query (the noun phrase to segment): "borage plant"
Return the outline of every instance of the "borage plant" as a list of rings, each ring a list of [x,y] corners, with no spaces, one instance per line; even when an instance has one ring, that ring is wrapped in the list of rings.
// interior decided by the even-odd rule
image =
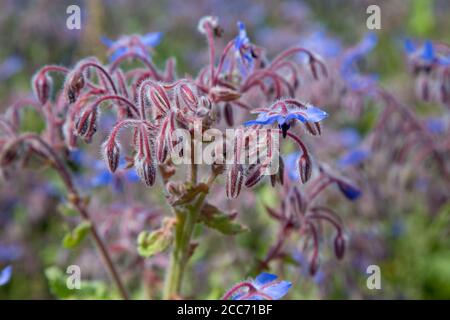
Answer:
[[[305,79],[321,79],[327,76],[327,69],[319,56],[302,47],[289,48],[269,61],[264,49],[250,42],[244,23],[238,23],[238,35],[226,44],[218,57],[216,41],[224,33],[216,17],[206,16],[199,21],[198,29],[207,39],[210,62],[195,76],[178,77],[175,72],[175,60],[170,58],[162,72],[152,62],[151,53],[160,40],[161,34],[121,36],[118,40],[101,39],[108,48],[109,64],[104,65],[95,57],[84,58],[71,68],[54,65],[42,67],[31,80],[37,102],[31,104],[44,117],[46,128],[42,134],[20,131],[21,103],[13,105],[0,119],[0,162],[3,176],[11,177],[37,157],[42,160],[41,165],[50,166],[59,174],[67,190],[66,199],[83,221],[73,232],[71,240],[76,241],[86,230],[90,232],[104,264],[122,297],[129,298],[126,287],[109,248],[97,226],[84,190],[76,183],[77,175],[70,166],[71,158],[82,142],[94,142],[102,119],[113,111],[116,116],[100,149],[108,172],[102,172],[102,179],[128,179],[128,171],[134,170],[145,187],[162,188],[172,215],[162,219],[160,227],[149,232],[142,230],[137,239],[137,251],[146,259],[170,248],[170,261],[166,272],[163,299],[183,297],[181,289],[186,267],[199,243],[193,240],[195,225],[202,224],[226,234],[234,234],[247,230],[236,221],[236,212],[225,213],[210,202],[213,185],[218,184],[214,191],[223,192],[229,198],[238,198],[243,187],[252,188],[267,177],[275,188],[278,183],[289,196],[281,202],[281,210],[267,209],[281,226],[280,236],[257,269],[268,269],[270,261],[280,256],[283,243],[291,231],[296,230],[304,237],[305,250],[311,250],[311,272],[317,271],[319,242],[322,222],[330,224],[336,231],[334,249],[338,259],[344,255],[345,241],[343,225],[336,213],[324,206],[314,205],[314,200],[328,185],[335,184],[350,200],[358,197],[360,191],[350,183],[322,165],[316,165],[302,137],[304,131],[316,137],[322,133],[321,123],[328,115],[324,110],[298,99]],[[240,283],[224,295],[224,299],[278,299],[285,295],[291,284],[285,281],[276,281],[276,275],[263,273],[254,279]],[[286,165],[280,152],[284,144],[297,146],[299,152],[294,165]],[[54,93],[52,73],[62,73],[65,77],[63,88]],[[139,62],[141,67],[129,68],[124,65],[131,60]],[[300,63],[294,59],[300,52],[305,58]],[[312,183],[308,183],[314,171],[318,172]],[[295,179],[285,179],[295,171]],[[308,188],[301,191],[303,183]]]

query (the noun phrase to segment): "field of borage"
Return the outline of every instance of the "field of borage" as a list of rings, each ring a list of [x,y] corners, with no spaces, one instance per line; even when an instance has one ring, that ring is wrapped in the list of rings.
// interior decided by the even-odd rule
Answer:
[[[318,299],[450,299],[450,3],[444,0],[372,1],[196,1],[195,5],[188,1],[80,1],[75,5],[66,1],[4,1],[0,14],[0,299],[214,299],[237,300]]]

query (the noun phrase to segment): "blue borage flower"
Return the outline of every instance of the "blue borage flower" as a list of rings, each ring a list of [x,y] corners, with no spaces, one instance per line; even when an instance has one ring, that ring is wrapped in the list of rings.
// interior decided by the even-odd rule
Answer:
[[[231,300],[278,300],[287,294],[293,283],[287,281],[283,281],[277,280],[278,276],[268,273],[261,273],[253,280],[236,285],[234,290],[230,296]]]
[[[337,164],[339,167],[343,168],[352,166],[356,166],[365,161],[370,155],[371,154],[369,150],[361,148],[353,148],[345,153],[338,159]]]
[[[435,48],[430,40],[426,40],[421,46],[417,46],[411,39],[408,38],[404,40],[404,48],[407,55],[409,59],[419,60],[422,63],[427,65],[435,63],[439,65],[444,66],[450,65],[450,56],[445,56],[440,54],[436,52]]]
[[[440,135],[445,133],[447,129],[447,124],[445,119],[439,118],[429,118],[425,120],[425,126],[428,131],[433,134]]]
[[[8,283],[10,280],[12,276],[12,267],[13,266],[9,265],[0,271],[0,286],[2,286]]]
[[[276,102],[270,108],[262,108],[252,111],[252,113],[258,113],[258,117],[254,120],[251,120],[244,123],[245,126],[258,125],[270,125],[276,122],[281,130],[283,131],[283,137],[285,137],[288,129],[289,129],[292,121],[297,120],[303,123],[317,123],[328,117],[328,114],[324,111],[316,107],[309,104],[292,104],[290,100],[285,100]]]
[[[151,50],[161,42],[162,36],[162,32],[156,32],[154,33],[149,33],[145,35],[128,35],[122,36],[118,39],[114,41],[104,36],[101,37],[102,43],[108,47],[109,57],[110,64],[129,53],[133,53],[140,56],[146,58],[150,57]],[[150,47],[150,50],[146,49]]]
[[[362,195],[362,191],[360,189],[344,180],[338,179],[340,180],[336,180],[339,189],[347,199],[353,201],[357,199]]]
[[[254,59],[255,58],[252,46],[247,34],[246,28],[244,23],[239,21],[237,24],[239,31],[237,35],[234,40],[234,49],[236,54],[238,58],[237,63],[238,68],[241,74],[245,76],[253,67]]]
[[[324,30],[319,30],[308,35],[300,41],[300,46],[305,48],[319,55],[324,58],[336,58],[341,54],[342,50],[342,46],[339,40],[328,36]],[[309,62],[309,56],[302,52],[299,55],[300,60],[304,62]]]
[[[350,89],[357,91],[366,90],[375,84],[378,80],[378,76],[374,74],[366,75],[360,74],[356,66],[356,62],[364,57],[374,49],[378,41],[376,33],[368,33],[360,42],[346,53],[343,58],[340,70],[342,78],[345,80]]]
[[[0,244],[0,263],[9,262],[19,259],[22,255],[23,254],[23,250],[21,246],[13,244]]]
[[[92,169],[95,174],[87,176],[83,175],[78,177],[78,181],[86,188],[96,188],[110,185],[113,191],[119,193],[123,192],[125,182],[126,183],[138,183],[139,178],[135,170],[127,170],[127,164],[124,158],[121,158],[119,162],[119,168],[115,173],[111,173],[106,167],[103,161],[90,158],[86,153],[80,150],[76,150],[71,153],[70,158],[77,164]]]

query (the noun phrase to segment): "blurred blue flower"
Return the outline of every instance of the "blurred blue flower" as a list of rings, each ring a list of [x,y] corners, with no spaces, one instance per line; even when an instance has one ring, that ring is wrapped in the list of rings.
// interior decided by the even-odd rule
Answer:
[[[101,37],[101,42],[109,48],[109,60],[111,63],[115,61],[121,57],[129,53],[133,53],[142,57],[149,58],[149,52],[146,48],[152,49],[160,43],[162,38],[162,32],[156,32],[154,33],[149,33],[145,35],[128,35],[122,36],[116,40],[112,40],[104,36]]]
[[[89,179],[89,183],[91,187],[96,188],[111,185],[114,192],[120,193],[123,192],[124,182],[132,183],[136,183],[140,180],[135,170],[129,170],[125,168],[127,164],[125,160],[122,157],[119,162],[119,166],[115,173],[111,173],[106,167],[104,162],[99,160],[95,162],[94,169],[95,174]]]
[[[340,191],[343,193],[346,198],[352,201],[353,201],[357,199],[362,195],[362,191],[358,188],[350,183],[348,183],[345,181],[338,179],[337,178],[336,182]]]
[[[2,286],[8,283],[10,280],[12,276],[12,267],[13,266],[9,265],[4,268],[4,269],[0,271],[0,286]]]
[[[292,152],[285,156],[284,157],[283,161],[284,159],[285,172],[287,172],[288,176],[288,178],[292,181],[299,181],[300,179],[298,166],[299,158],[302,154],[299,152]]]
[[[346,148],[350,148],[355,146],[360,143],[361,139],[361,137],[357,130],[351,127],[340,130],[338,134],[338,138],[341,145]]]
[[[22,256],[23,252],[23,250],[20,246],[12,244],[0,244],[0,263],[5,262],[10,262],[18,259]]]
[[[426,128],[430,133],[438,135],[443,134],[446,132],[446,123],[444,119],[440,118],[430,118],[425,120],[425,124]]]
[[[360,42],[346,53],[343,58],[340,70],[342,78],[345,80],[350,89],[355,90],[367,90],[377,82],[378,76],[374,74],[368,75],[364,75],[360,73],[357,67],[356,62],[364,57],[374,49],[378,41],[377,36],[375,33],[372,32],[367,34]]]
[[[241,75],[246,76],[249,70],[253,69],[254,63],[253,65],[254,59],[254,54],[252,50],[252,46],[248,37],[246,29],[244,23],[239,21],[237,24],[239,31],[237,35],[234,40],[234,50],[238,57],[237,61],[237,65]],[[227,64],[229,65],[229,61]]]
[[[0,63],[0,80],[5,80],[16,74],[22,70],[24,66],[24,62],[23,59],[18,56],[14,55],[7,57],[4,61]]]
[[[278,300],[287,294],[289,290],[292,285],[291,282],[277,280],[278,276],[268,273],[260,273],[251,283],[256,290],[253,292],[238,292],[232,296],[232,300],[265,300],[269,297],[273,300]]]
[[[404,48],[407,55],[411,58],[415,58],[420,60],[424,63],[429,64],[436,63],[444,66],[450,64],[450,56],[444,56],[437,54],[433,46],[433,43],[429,40],[425,41],[422,46],[416,46],[414,42],[408,38],[404,40]]]
[[[365,149],[359,148],[355,148],[350,150],[345,153],[338,159],[337,164],[338,166],[342,168],[346,167],[355,166],[361,163],[367,159],[370,155],[370,151]]]
[[[339,40],[328,36],[324,30],[319,30],[312,33],[303,38],[301,42],[300,41],[300,46],[305,48],[322,57],[327,59],[334,58],[340,55],[342,51],[342,46]],[[299,55],[301,61],[308,62],[309,56],[305,53],[301,52]]]
[[[130,170],[126,168],[127,164],[124,158],[121,158],[119,162],[119,166],[115,173],[111,173],[107,168],[104,162],[90,157],[87,153],[79,149],[71,152],[70,159],[78,165],[94,171],[87,175],[80,174],[82,175],[77,176],[77,180],[78,184],[87,189],[107,186],[111,186],[113,191],[117,193],[123,192],[124,190],[125,183],[138,183],[139,178],[135,170]]]

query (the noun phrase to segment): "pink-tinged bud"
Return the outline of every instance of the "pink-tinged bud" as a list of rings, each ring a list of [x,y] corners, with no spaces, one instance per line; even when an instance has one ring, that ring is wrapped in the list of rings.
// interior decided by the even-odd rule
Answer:
[[[164,115],[169,111],[170,107],[170,102],[169,98],[164,90],[161,86],[152,86],[149,91],[148,95],[149,99],[154,107],[156,108],[155,113],[156,111],[155,118],[157,119]]]
[[[198,103],[198,99],[196,94],[190,85],[184,83],[179,86],[177,94],[178,94],[180,99],[189,109],[193,110],[197,107]]]
[[[37,74],[33,76],[32,81],[32,87],[35,95],[40,103],[43,105],[49,100],[52,93],[53,86],[53,82],[51,77],[48,75],[44,73],[38,72]]]
[[[233,164],[229,170],[228,173],[226,181],[226,193],[228,198],[237,198],[241,190],[244,175],[243,168],[241,164]]]
[[[335,254],[336,256],[339,260],[343,258],[345,253],[345,240],[341,233],[340,235],[339,233],[335,238],[334,241],[334,248]]]
[[[66,98],[69,103],[73,103],[76,101],[85,85],[85,81],[84,77],[82,73],[78,71],[72,71],[67,75],[66,80],[64,85],[64,89]]]
[[[158,140],[156,144],[156,153],[157,159],[159,163],[163,163],[166,159],[168,154],[168,149],[164,139],[164,137],[161,137],[162,140]]]
[[[232,106],[228,103],[226,103],[224,107],[224,113],[226,124],[231,127],[234,123],[233,114],[233,110]]]
[[[82,113],[80,117],[77,121],[75,128],[78,135],[83,137],[85,141],[89,143],[91,140],[93,135],[96,133],[97,129],[97,114],[96,110],[92,111],[86,111]]]
[[[214,103],[215,102],[223,101],[226,102],[233,101],[238,99],[241,97],[241,93],[238,92],[229,88],[221,86],[216,86],[210,89],[210,95]]]
[[[250,188],[256,185],[261,179],[266,168],[265,167],[265,166],[259,164],[257,165],[256,165],[252,168],[247,176],[245,183],[246,188]]]
[[[310,158],[307,155],[303,154],[300,158],[298,163],[299,173],[302,183],[306,183],[310,178],[312,173],[312,166]]]
[[[114,141],[111,141],[107,140],[102,146],[102,152],[105,160],[107,164],[109,170],[114,173],[117,170],[119,162],[120,152],[120,148],[118,144]]]
[[[308,133],[309,133],[314,136],[320,136],[321,134],[321,127],[320,122],[316,122],[310,123],[312,122],[307,122],[305,123],[304,124],[306,129]]]
[[[212,104],[209,98],[205,96],[202,96],[200,97],[199,106],[210,110],[212,106]]]
[[[147,157],[139,157],[137,154],[134,161],[134,164],[137,174],[144,183],[148,186],[153,186],[156,180],[156,168],[153,162]]]

